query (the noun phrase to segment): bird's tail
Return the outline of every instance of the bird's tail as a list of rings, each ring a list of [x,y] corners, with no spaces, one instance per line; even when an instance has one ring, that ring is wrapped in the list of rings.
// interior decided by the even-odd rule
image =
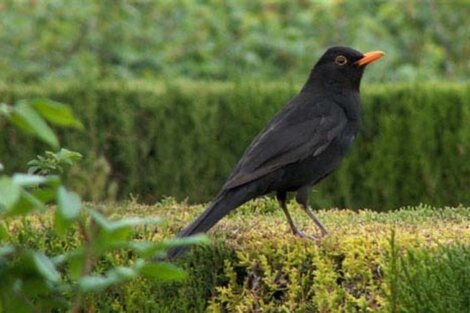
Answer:
[[[198,216],[194,221],[180,232],[177,237],[186,237],[197,234],[206,232],[210,229],[221,219],[233,209],[253,198],[247,190],[233,189],[231,190],[221,192],[205,211]],[[168,250],[167,256],[170,260],[174,259],[181,255],[188,247],[179,247]]]

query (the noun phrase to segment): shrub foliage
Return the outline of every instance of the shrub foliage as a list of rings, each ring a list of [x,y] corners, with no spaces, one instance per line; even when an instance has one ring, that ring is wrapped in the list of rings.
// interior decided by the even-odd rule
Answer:
[[[463,56],[470,54],[470,46],[468,42],[469,8],[467,1],[445,1],[439,0],[407,1],[406,5],[396,5],[395,1],[330,1],[308,0],[284,1],[277,0],[265,1],[242,0],[221,2],[217,0],[195,1],[182,0],[164,1],[125,1],[103,0],[61,1],[34,1],[2,0],[0,4],[1,20],[0,41],[3,45],[0,57],[0,81],[31,82],[83,78],[97,78],[112,77],[126,79],[133,77],[177,77],[221,79],[250,76],[265,79],[303,76],[306,68],[323,53],[328,46],[349,45],[363,51],[378,49],[387,51],[387,61],[376,65],[380,70],[369,73],[365,79],[373,81],[407,81],[437,79],[469,79],[470,61]]]
[[[165,256],[166,251],[172,247],[201,242],[202,237],[190,237],[147,242],[129,240],[134,227],[148,227],[162,222],[160,218],[152,217],[141,218],[135,217],[117,220],[108,219],[106,210],[101,206],[97,209],[82,205],[80,197],[60,184],[60,177],[51,173],[57,172],[62,173],[65,165],[73,166],[74,162],[81,158],[81,154],[62,148],[57,154],[47,150],[46,155],[28,163],[33,174],[16,173],[11,176],[0,174],[0,280],[2,284],[0,291],[0,312],[13,312],[26,313],[31,312],[62,311],[79,312],[92,310],[85,299],[89,293],[95,294],[139,276],[165,281],[182,280],[186,273],[172,264],[165,262],[155,262],[155,256]],[[47,122],[65,127],[82,128],[81,123],[76,119],[68,106],[47,100],[31,101],[21,101],[12,105],[0,103],[0,121],[9,122],[28,135],[33,135],[51,147],[56,149],[59,144],[57,137]],[[108,264],[96,271],[95,262],[116,249],[123,249],[140,257],[132,259],[132,264],[120,264],[114,267]],[[48,239],[45,247],[33,233],[50,234],[61,242],[58,250],[51,251]],[[57,203],[54,214],[51,209],[46,222],[40,218],[40,226],[31,224],[35,218],[46,211],[46,204]],[[75,239],[71,246],[66,241],[70,228],[74,228]],[[51,227],[51,215],[53,215],[53,227]]]
[[[91,198],[97,198],[89,188],[88,180],[99,181],[108,188],[109,193],[118,194],[125,198],[130,194],[138,195],[146,201],[154,201],[168,195],[197,202],[211,200],[252,138],[289,98],[297,92],[298,87],[276,84],[236,84],[177,82],[171,84],[134,82],[126,83],[109,82],[95,85],[90,84],[17,87],[0,89],[0,100],[11,102],[17,98],[46,97],[72,104],[88,132],[63,131],[61,135],[62,142],[83,154],[85,161],[82,169],[74,174],[82,177],[75,189]],[[470,164],[467,160],[470,149],[470,85],[441,84],[437,85],[367,85],[363,92],[364,121],[355,145],[336,173],[317,186],[311,198],[312,204],[317,207],[336,206],[354,208],[367,207],[377,209],[389,209],[426,202],[435,205],[470,204]],[[0,139],[0,156],[6,169],[25,169],[28,158],[44,150],[40,143],[34,143],[12,129],[6,128],[7,135]]]
[[[189,273],[185,281],[172,283],[139,278],[111,288],[99,295],[87,294],[88,307],[98,312],[339,312],[445,312],[439,308],[465,308],[468,303],[468,268],[470,235],[468,231],[470,208],[433,208],[423,205],[387,213],[378,213],[366,210],[355,212],[348,210],[321,211],[317,213],[332,234],[316,244],[309,240],[293,237],[281,210],[272,211],[276,201],[262,198],[245,205],[236,213],[221,221],[209,236],[214,239],[214,244],[194,248],[177,262]],[[6,240],[44,250],[48,254],[57,254],[80,245],[79,234],[73,231],[65,239],[56,235],[52,228],[52,211],[50,215],[31,216],[25,219],[10,220],[2,224],[10,232]],[[191,206],[168,199],[152,207],[131,203],[116,205],[113,210],[117,216],[166,216],[169,222],[167,227],[139,227],[133,236],[136,241],[157,241],[174,233],[202,210],[202,206]],[[106,254],[97,260],[96,270],[131,263],[139,256],[119,249]],[[310,221],[301,218],[304,214],[296,204],[290,203],[292,212],[300,227],[310,234],[317,230]]]

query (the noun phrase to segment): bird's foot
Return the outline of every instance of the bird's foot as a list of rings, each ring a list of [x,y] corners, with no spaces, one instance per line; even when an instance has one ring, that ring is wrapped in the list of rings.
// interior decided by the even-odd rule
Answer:
[[[324,235],[318,235],[308,234],[304,232],[297,229],[293,231],[294,235],[299,237],[302,238],[307,238],[314,241],[318,241],[322,239]]]

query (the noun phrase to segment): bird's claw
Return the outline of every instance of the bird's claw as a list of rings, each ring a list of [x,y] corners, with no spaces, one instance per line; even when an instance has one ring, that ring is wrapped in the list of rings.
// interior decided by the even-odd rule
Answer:
[[[295,230],[294,233],[294,235],[299,237],[302,238],[307,238],[314,241],[318,241],[322,239],[324,236],[324,234],[321,235],[317,235],[307,234],[304,232],[299,230]]]

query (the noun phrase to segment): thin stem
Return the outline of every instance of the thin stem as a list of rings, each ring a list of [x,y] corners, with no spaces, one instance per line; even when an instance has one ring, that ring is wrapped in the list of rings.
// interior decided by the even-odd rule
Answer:
[[[84,225],[83,221],[79,221],[79,226],[82,233],[83,239],[85,243],[84,248],[84,260],[82,268],[80,278],[89,275],[92,271],[95,259],[93,253],[92,243],[96,235],[97,229],[95,222],[91,218],[89,226],[90,230],[87,234],[86,225]],[[82,309],[83,305],[83,291],[78,290],[73,303],[71,313],[80,313]]]

